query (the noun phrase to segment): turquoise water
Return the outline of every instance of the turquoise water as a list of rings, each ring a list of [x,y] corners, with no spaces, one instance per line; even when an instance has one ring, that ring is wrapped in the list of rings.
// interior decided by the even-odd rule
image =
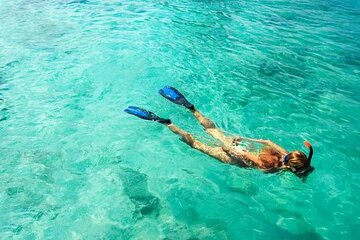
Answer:
[[[42,1],[0,0],[0,239],[342,239],[355,239],[360,237],[360,171],[360,120],[360,1],[310,0],[226,1],[176,0],[172,1],[56,0]],[[304,183],[290,173],[268,174],[223,164],[188,147],[163,126],[135,118],[121,111],[129,105],[138,105],[170,118],[178,125],[211,144],[210,140],[188,111],[163,99],[156,91],[165,85],[177,87],[206,115],[227,131],[251,137],[272,139],[288,149],[306,150],[301,143],[305,139],[313,143],[315,154],[312,162],[316,169]]]

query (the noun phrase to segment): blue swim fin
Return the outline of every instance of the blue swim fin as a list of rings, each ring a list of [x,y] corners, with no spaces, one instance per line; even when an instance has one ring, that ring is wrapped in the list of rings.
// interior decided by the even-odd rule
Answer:
[[[128,107],[128,108],[124,110],[127,113],[138,117],[147,120],[156,121],[163,124],[171,124],[171,120],[158,117],[155,113],[152,112],[139,107],[131,106]]]
[[[160,94],[167,99],[176,104],[184,106],[189,109],[191,110],[195,110],[195,109],[194,105],[189,102],[178,90],[170,86],[166,86],[159,90],[159,92]]]

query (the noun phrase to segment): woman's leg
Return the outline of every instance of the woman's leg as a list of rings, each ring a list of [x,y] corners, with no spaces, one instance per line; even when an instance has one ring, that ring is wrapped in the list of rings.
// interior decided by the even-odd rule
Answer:
[[[196,118],[204,128],[207,133],[216,139],[220,140],[223,144],[227,145],[231,145],[233,141],[233,138],[227,136],[218,128],[216,126],[211,120],[202,115],[197,109],[191,111],[194,115]]]
[[[181,129],[175,125],[173,124],[169,124],[167,125],[166,125],[170,130],[176,134],[181,136],[183,141],[193,148],[194,148],[218,160],[225,163],[234,163],[234,159],[227,154],[227,153],[223,151],[221,147],[212,147],[205,144],[195,139],[193,135]]]

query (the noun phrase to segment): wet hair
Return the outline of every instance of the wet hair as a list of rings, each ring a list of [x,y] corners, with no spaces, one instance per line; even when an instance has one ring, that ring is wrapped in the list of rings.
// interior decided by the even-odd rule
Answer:
[[[280,160],[282,156],[281,156],[280,152],[273,148],[268,146],[265,146],[262,150],[259,155],[259,158],[262,162],[264,167],[267,168],[271,168],[275,167],[273,162],[269,159],[269,155],[272,156],[274,156],[278,158],[278,160]]]
[[[299,151],[292,151],[287,155],[287,159],[288,159],[287,165],[297,170],[300,169],[302,169],[310,166],[310,162],[306,155],[303,152]]]
[[[305,141],[304,144],[308,149],[309,147],[309,154],[307,157],[304,152],[298,151],[293,151],[289,153],[284,157],[283,162],[285,164],[285,168],[291,169],[291,171],[304,181],[309,174],[315,170],[315,168],[311,166],[311,161],[313,154],[313,149],[311,145],[308,141]]]

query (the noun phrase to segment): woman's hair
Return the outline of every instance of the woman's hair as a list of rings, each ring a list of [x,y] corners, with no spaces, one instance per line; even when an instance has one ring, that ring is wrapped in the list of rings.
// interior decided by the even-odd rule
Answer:
[[[278,152],[280,151],[278,151],[272,147],[268,146],[267,146],[263,147],[263,148],[261,152],[261,154],[268,154],[276,156],[280,158],[281,158],[281,154]]]
[[[273,157],[274,156],[278,158],[279,159],[281,159],[281,154],[275,149],[271,147],[267,146],[265,146],[262,150],[259,155],[259,157],[262,162],[264,167],[269,168],[270,168],[274,167],[274,163],[269,158]]]
[[[299,169],[310,166],[310,162],[306,155],[303,152],[299,151],[292,151],[287,155],[288,160],[287,165],[296,169]]]

